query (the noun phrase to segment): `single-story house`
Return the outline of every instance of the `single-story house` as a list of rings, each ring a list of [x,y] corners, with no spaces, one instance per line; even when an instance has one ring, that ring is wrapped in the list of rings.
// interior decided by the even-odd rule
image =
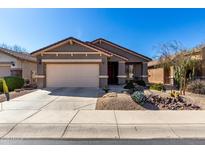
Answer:
[[[143,55],[126,48],[104,39],[100,38],[95,40],[91,42],[85,42],[72,37],[70,37],[40,49],[31,53],[31,54],[37,58],[37,73],[34,77],[37,79],[37,83],[39,87],[103,87],[109,84],[124,84],[126,79],[136,77],[143,80],[147,82],[148,78],[147,73],[147,64],[151,59]]]
[[[160,83],[170,85],[174,85],[174,67],[172,66],[168,69],[163,68],[158,60],[153,60],[148,63],[148,81],[151,83]],[[200,60],[201,60],[201,67],[199,67],[195,68],[195,79],[205,79],[205,47],[203,47],[201,48],[196,50],[192,56],[194,57],[192,58],[196,58]],[[191,72],[186,72],[189,73]]]
[[[32,72],[36,72],[37,70],[36,58],[31,56],[29,53],[24,53],[8,50],[10,49],[0,48],[0,77],[11,76],[18,76],[31,81],[32,79]]]

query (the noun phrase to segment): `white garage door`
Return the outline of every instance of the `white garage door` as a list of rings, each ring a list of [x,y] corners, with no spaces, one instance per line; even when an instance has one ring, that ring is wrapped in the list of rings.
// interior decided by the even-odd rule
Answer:
[[[47,74],[46,73],[47,79],[47,87],[99,87],[99,64],[47,64],[46,70]]]
[[[10,70],[10,66],[0,66],[0,77],[9,76],[11,75]]]

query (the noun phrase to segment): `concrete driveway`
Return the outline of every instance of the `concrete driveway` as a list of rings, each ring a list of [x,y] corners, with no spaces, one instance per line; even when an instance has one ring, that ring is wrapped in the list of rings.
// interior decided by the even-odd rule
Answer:
[[[48,88],[50,89],[38,90],[36,91],[26,95],[13,99],[8,102],[4,102],[3,105],[3,109],[6,110],[58,110],[94,110],[96,105],[98,90],[97,88]]]
[[[54,139],[93,139],[205,139],[205,111],[130,111],[94,110],[97,98],[98,90],[93,88],[59,88],[57,89],[52,89],[38,90],[29,94],[16,98],[8,102],[3,102],[4,110],[0,112],[0,145],[2,140],[7,139],[8,141],[15,139]]]

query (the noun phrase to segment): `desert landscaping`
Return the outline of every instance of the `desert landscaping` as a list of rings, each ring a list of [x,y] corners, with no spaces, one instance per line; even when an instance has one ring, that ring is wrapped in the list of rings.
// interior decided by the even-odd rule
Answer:
[[[103,94],[102,95],[102,96],[98,98],[96,106],[96,110],[204,110],[205,108],[205,95],[201,94],[196,94],[189,92],[188,91],[186,95],[179,95],[179,91],[171,91],[169,90],[165,91],[149,89],[135,84],[136,85],[133,85],[136,90],[125,89],[120,92],[110,92]],[[123,87],[127,87],[126,85]]]

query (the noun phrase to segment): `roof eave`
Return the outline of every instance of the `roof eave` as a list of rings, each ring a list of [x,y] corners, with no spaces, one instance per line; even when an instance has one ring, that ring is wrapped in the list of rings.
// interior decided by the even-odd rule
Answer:
[[[2,50],[1,48],[0,51],[0,52],[4,52],[3,53],[13,57],[20,60],[25,61],[32,62],[36,63],[38,61],[36,60],[31,60],[24,58],[16,56],[15,55],[8,52],[3,51],[7,49]],[[33,58],[34,58],[34,57],[33,56]]]
[[[72,37],[69,37],[69,38],[59,41],[50,45],[35,51],[30,54],[35,56],[39,55],[41,53],[46,51],[52,48],[54,48],[58,45],[59,46],[63,44],[64,44],[70,40],[71,40],[77,43],[81,43],[80,44],[92,49],[93,50],[100,52],[101,52],[106,55],[109,56],[110,56],[112,55],[101,50],[95,48],[88,44],[87,44],[84,42]]]
[[[114,43],[109,41],[102,38],[99,38],[95,40],[90,43],[94,43],[93,44],[97,42],[102,41],[106,43],[108,43],[112,45],[125,51],[126,50],[128,52],[130,52],[136,56],[140,57],[144,59],[148,62],[152,60],[152,59],[148,57],[135,52],[131,50],[126,48]]]

